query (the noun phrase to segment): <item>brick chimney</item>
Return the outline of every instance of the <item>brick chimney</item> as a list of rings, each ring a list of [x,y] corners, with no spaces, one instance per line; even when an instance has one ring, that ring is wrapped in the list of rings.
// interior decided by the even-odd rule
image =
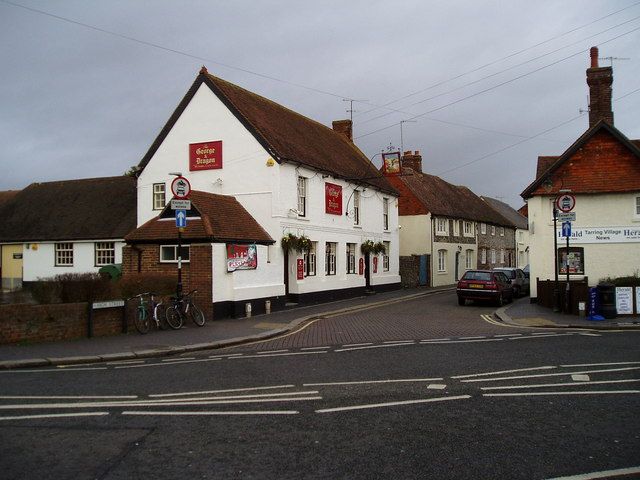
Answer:
[[[353,142],[352,127],[352,120],[337,120],[332,122],[332,126],[333,130],[340,134],[344,135],[349,141]]]
[[[589,90],[590,101],[589,108],[589,126],[590,128],[603,119],[613,126],[614,122],[612,107],[612,84],[613,80],[612,67],[599,67],[598,60],[599,51],[597,47],[590,48],[591,67],[586,71]]]
[[[402,157],[402,168],[410,168],[416,173],[422,173],[422,157],[419,151],[414,151],[413,153],[410,151],[405,151]]]

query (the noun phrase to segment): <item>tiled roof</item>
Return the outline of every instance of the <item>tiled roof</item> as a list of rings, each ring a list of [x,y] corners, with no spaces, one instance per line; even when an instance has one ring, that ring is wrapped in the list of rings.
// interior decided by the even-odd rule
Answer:
[[[273,244],[274,240],[234,197],[198,191],[192,191],[190,195],[192,211],[187,212],[187,225],[181,237],[188,241],[227,242]],[[176,241],[178,233],[172,211],[167,207],[160,215],[150,220],[126,236],[127,242],[136,243],[171,241]]]
[[[560,157],[556,156],[539,156],[537,165],[536,178],[538,178]]]
[[[134,178],[125,176],[34,183],[17,193],[8,201],[0,207],[0,242],[23,242],[77,240],[121,239],[136,226],[136,182]]]
[[[7,191],[0,191],[0,207],[1,207],[6,203],[15,197],[15,195],[20,191],[18,190],[9,190]]]
[[[354,144],[332,129],[261,96],[207,73],[204,67],[193,84],[139,164],[141,170],[145,167],[199,88],[204,82],[273,157],[277,162],[291,162],[324,172],[338,178],[374,186],[387,193],[398,194],[369,160]]]
[[[537,177],[520,195],[525,199],[537,195],[548,195],[557,194],[561,188],[569,188],[575,193],[598,193],[640,191],[640,148],[612,125],[601,120],[582,135],[560,156],[545,169],[537,172]]]
[[[528,219],[509,205],[499,200],[490,197],[482,196],[480,198],[488,204],[492,208],[498,212],[502,216],[510,222],[512,226],[521,229],[528,229]]]
[[[427,174],[414,172],[413,174],[400,177],[390,177],[393,182],[403,182],[409,190],[428,212],[434,215],[485,222],[500,225],[510,225],[510,222],[493,209],[488,207],[484,202],[467,187],[453,185],[436,176]]]

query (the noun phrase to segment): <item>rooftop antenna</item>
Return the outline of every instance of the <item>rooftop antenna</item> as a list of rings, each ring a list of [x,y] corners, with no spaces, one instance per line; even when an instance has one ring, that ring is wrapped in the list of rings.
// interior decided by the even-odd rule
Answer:
[[[344,97],[343,102],[350,102],[350,108],[346,110],[350,115],[350,121],[353,122],[353,113],[357,111],[353,109],[353,102],[365,102],[368,100],[355,99],[349,98],[345,98]]]
[[[590,111],[590,99],[588,94],[587,96],[587,105],[588,105],[586,109],[580,108],[579,107],[578,111],[580,114],[587,113]]]
[[[401,143],[401,155],[405,154],[404,153],[403,138],[403,124],[406,123],[417,123],[417,121],[415,120],[401,120],[400,123]]]
[[[628,57],[619,57],[609,56],[607,57],[599,57],[599,60],[609,60],[610,62],[610,66],[613,67],[613,61],[616,60],[630,60],[630,58]]]

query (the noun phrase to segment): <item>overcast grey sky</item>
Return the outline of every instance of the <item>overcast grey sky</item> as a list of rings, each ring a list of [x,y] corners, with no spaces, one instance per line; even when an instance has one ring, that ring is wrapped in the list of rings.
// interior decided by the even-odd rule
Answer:
[[[273,100],[322,123],[348,117],[349,98],[354,99],[354,132],[356,143],[370,158],[390,146],[400,149],[402,124],[404,149],[422,152],[424,171],[470,188],[478,194],[501,198],[516,208],[523,204],[519,194],[533,179],[538,155],[560,155],[587,127],[587,93],[585,75],[591,46],[600,46],[600,57],[614,57],[614,109],[616,126],[630,139],[640,138],[640,0],[476,1],[264,1],[0,0],[0,103],[0,190],[20,189],[33,182],[118,175],[138,163],[204,64],[209,72]]]

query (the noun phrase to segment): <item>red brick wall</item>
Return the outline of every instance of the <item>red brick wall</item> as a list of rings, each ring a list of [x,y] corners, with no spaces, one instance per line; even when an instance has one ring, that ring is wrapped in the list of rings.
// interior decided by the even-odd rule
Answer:
[[[195,299],[197,304],[203,311],[207,320],[213,320],[212,277],[212,244],[190,244],[190,262],[182,264],[182,276],[183,292],[187,293],[194,289],[198,290]],[[159,259],[160,245],[154,244],[139,244],[134,247],[130,245],[125,246],[123,250],[123,276],[142,274],[159,274],[166,275],[177,280],[177,263],[160,263]],[[138,264],[141,268],[139,273]]]
[[[557,192],[561,188],[569,188],[575,193],[593,193],[626,192],[640,189],[640,161],[631,151],[606,130],[600,130],[581,148],[571,157],[566,160],[553,174],[553,188],[548,190],[541,186],[534,191],[532,195],[546,195]]]
[[[398,212],[400,216],[407,215],[426,215],[428,211],[401,179],[397,177],[389,176],[386,179],[400,192],[400,196],[398,200]]]
[[[0,344],[13,344],[27,341],[35,343],[66,340],[81,338],[86,338],[88,333],[88,303],[74,303],[69,304],[34,305],[24,304],[16,304],[0,305]],[[94,329],[94,336],[106,336],[120,334],[122,330],[122,308],[108,308],[94,311],[93,319]],[[132,312],[128,314],[129,331],[134,330]]]

